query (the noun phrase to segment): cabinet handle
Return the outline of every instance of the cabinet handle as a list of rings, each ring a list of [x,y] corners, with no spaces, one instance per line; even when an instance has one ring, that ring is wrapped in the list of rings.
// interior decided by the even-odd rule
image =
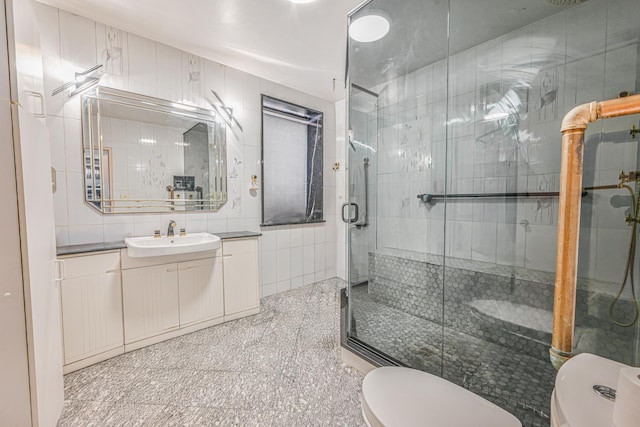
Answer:
[[[177,267],[176,269],[167,269],[166,272],[174,272],[178,271]]]
[[[191,266],[187,267],[179,269],[181,271],[189,270],[190,269],[194,268],[194,266]]]
[[[60,282],[65,279],[66,274],[65,273],[65,264],[64,260],[54,260],[54,262],[56,266],[56,278],[53,280],[56,282]]]
[[[120,270],[119,269],[116,269],[107,271],[106,272],[105,274],[115,274],[120,272]]]
[[[46,118],[44,107],[44,96],[40,93],[38,92],[25,90],[24,93],[30,96],[32,96],[39,99],[40,103],[40,112],[38,113],[32,112],[32,115],[37,118]]]
[[[53,167],[51,167],[51,177],[52,193],[56,193],[57,189],[57,172],[55,168]]]
[[[223,255],[223,257],[231,257],[234,255],[232,254],[227,254]]]

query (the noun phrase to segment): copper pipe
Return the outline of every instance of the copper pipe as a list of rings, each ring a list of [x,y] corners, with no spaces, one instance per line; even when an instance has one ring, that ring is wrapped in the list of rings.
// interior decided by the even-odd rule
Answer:
[[[597,120],[640,113],[640,95],[599,102],[593,102],[577,106],[567,113],[562,122],[562,145],[557,249],[553,333],[550,354],[551,363],[558,370],[573,354],[578,252],[578,241],[580,226],[580,209],[581,205],[583,161],[584,135],[589,123]]]

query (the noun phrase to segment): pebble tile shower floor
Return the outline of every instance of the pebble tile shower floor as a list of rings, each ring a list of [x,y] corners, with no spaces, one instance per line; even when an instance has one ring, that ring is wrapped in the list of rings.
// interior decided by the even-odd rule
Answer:
[[[59,426],[363,426],[359,397],[362,375],[341,363],[339,340],[339,289],[345,282],[333,279],[262,299],[262,311],[258,315],[223,324],[122,355],[65,376],[65,404]]]
[[[500,406],[520,419],[524,427],[548,427],[550,423],[549,416],[550,397],[555,383],[555,371],[547,359],[529,356],[512,349],[474,337],[425,319],[419,318],[401,310],[375,301],[369,294],[366,285],[352,288],[354,328],[358,338],[409,366],[439,375],[452,382],[462,386]]]

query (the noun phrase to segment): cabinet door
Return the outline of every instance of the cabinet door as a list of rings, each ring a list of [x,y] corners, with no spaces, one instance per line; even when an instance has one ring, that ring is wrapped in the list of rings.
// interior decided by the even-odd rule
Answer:
[[[50,159],[48,129],[40,122],[17,105],[12,105],[12,110],[16,162],[16,175],[18,183],[21,246],[24,283],[25,305],[27,313],[27,336],[29,349],[32,407],[40,425],[54,425],[60,415],[64,401],[62,369],[63,365],[62,336],[60,317],[59,288],[55,279],[54,262],[56,258],[55,239],[55,226],[53,216],[53,199],[51,190]]]
[[[64,259],[66,277],[61,284],[61,294],[65,365],[118,347],[123,345],[122,300],[121,282],[119,266],[119,253],[98,255]]]
[[[243,240],[224,242],[223,247],[224,285],[225,315],[230,315],[244,311],[254,309],[259,307],[259,288],[257,239],[251,239],[249,240]]]
[[[156,266],[122,270],[123,287],[125,345],[130,343],[175,329],[179,327],[178,278],[177,264],[170,264]]]
[[[5,101],[10,94],[12,124],[8,123],[5,115],[1,123],[2,168],[3,204],[11,214],[3,217],[3,229],[7,235],[3,242],[2,257],[7,250],[6,262],[17,262],[22,269],[21,276],[15,276],[15,269],[2,270],[2,302],[0,320],[10,320],[14,323],[2,323],[3,328],[13,330],[5,341],[6,334],[2,334],[0,362],[12,373],[6,376],[1,371],[0,412],[3,425],[55,425],[62,410],[64,397],[62,370],[63,360],[61,338],[59,296],[53,273],[55,254],[55,239],[53,217],[53,201],[51,192],[49,140],[47,128],[28,113],[31,98],[18,95],[18,91],[33,90],[40,92],[35,103],[42,110],[42,63],[39,51],[38,26],[34,19],[31,1],[10,0],[2,1],[0,15],[2,36],[0,54],[9,60],[0,60],[3,69],[0,73],[0,95]],[[25,342],[18,335],[25,328],[28,353],[23,353]],[[13,232],[19,230],[20,244],[16,247]],[[28,359],[29,375],[25,376],[25,363]],[[19,219],[18,225],[12,221],[17,211]],[[30,405],[32,420],[25,412]],[[8,111],[4,106],[0,114],[6,115]],[[21,108],[13,101],[18,101],[26,108]],[[30,400],[25,394],[28,386]],[[5,418],[6,408],[11,413]],[[7,64],[9,68],[9,79],[7,75]]]
[[[24,426],[31,425],[31,415],[27,343],[27,332],[25,324],[25,306],[21,258],[20,225],[18,215],[18,197],[16,190],[15,164],[12,152],[12,136],[10,103],[0,99],[0,145],[3,154],[0,158],[0,180],[4,183],[0,188],[0,215],[3,219],[3,243],[0,247],[0,269],[2,276],[0,283],[0,326],[0,341],[2,348],[0,354],[0,420],[8,426]],[[6,68],[6,43],[3,10],[0,11],[0,98],[5,97],[8,91]],[[0,7],[4,7],[4,3],[0,0]]]
[[[180,326],[185,326],[189,324],[214,319],[224,315],[224,305],[222,263],[221,256],[202,260],[178,263],[180,318]]]

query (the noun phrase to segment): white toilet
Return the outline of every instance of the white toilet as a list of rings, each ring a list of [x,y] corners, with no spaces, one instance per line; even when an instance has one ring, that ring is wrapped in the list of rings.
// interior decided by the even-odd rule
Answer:
[[[617,385],[620,369],[628,366],[621,363],[590,354],[580,354],[568,360],[558,372],[554,391],[551,400],[551,427],[595,427],[612,426],[614,402],[594,392],[594,385],[607,387],[615,389]]]
[[[362,386],[362,409],[365,420],[370,427],[410,427],[415,426],[432,427],[521,427],[520,421],[514,416],[490,402],[450,382],[436,376],[414,369],[398,367],[383,367],[372,370],[365,376]]]

